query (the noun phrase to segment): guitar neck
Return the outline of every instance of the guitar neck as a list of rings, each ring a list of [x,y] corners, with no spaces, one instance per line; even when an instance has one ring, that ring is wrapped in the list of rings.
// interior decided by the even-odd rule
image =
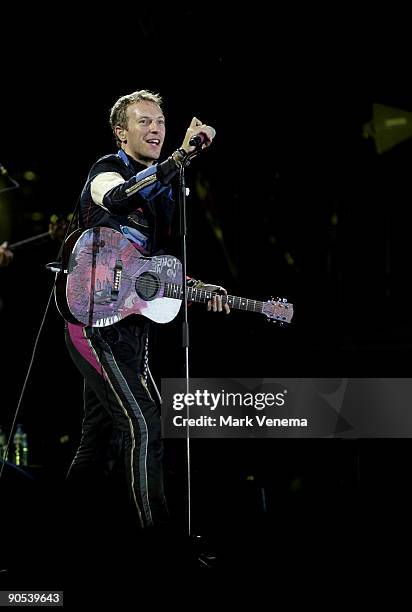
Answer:
[[[262,313],[264,303],[261,301],[230,295],[222,295],[222,304],[226,303],[233,309]],[[212,299],[216,292],[188,287],[187,290],[188,300],[194,302],[206,303],[207,301]],[[167,283],[165,286],[164,296],[177,299],[183,299],[183,287],[179,284]]]
[[[47,231],[22,240],[8,245],[8,248],[12,250],[16,250],[25,246],[42,242],[47,241],[50,237],[50,233],[51,232]]]

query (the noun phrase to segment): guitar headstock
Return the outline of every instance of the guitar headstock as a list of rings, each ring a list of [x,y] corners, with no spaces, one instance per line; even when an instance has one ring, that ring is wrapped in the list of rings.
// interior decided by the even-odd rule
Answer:
[[[278,299],[272,298],[263,304],[262,312],[265,314],[267,318],[273,322],[278,322],[282,324],[290,323],[292,319],[293,315],[293,304],[288,303],[286,299],[276,298]]]

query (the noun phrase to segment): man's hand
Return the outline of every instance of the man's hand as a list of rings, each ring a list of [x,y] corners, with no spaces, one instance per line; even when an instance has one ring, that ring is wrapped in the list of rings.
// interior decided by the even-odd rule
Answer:
[[[216,292],[212,299],[208,301],[207,306],[207,311],[219,312],[225,311],[226,315],[230,313],[230,308],[227,302],[222,303],[222,296],[227,295],[227,291],[221,286],[211,285],[207,284],[202,288],[207,291]]]
[[[187,154],[194,151],[195,147],[189,145],[189,142],[192,137],[201,134],[205,135],[206,139],[202,146],[202,149],[207,148],[211,143],[215,135],[215,130],[211,127],[203,123],[194,116],[187,131],[181,148],[185,150]]]
[[[5,267],[12,261],[14,254],[7,248],[8,244],[7,242],[3,242],[0,246],[0,267]]]

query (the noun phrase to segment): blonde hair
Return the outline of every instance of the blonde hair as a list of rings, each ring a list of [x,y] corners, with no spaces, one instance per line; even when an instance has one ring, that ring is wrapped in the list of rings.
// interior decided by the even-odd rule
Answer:
[[[121,148],[121,143],[116,134],[115,129],[117,126],[126,129],[128,124],[127,109],[130,105],[142,101],[148,101],[153,102],[161,108],[162,103],[163,101],[160,95],[146,90],[139,90],[120,97],[115,103],[111,109],[110,114],[110,122],[111,128],[115,137],[117,146]]]

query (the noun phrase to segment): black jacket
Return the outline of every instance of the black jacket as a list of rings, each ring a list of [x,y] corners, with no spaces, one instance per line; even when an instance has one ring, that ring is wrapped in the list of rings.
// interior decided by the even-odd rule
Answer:
[[[165,252],[167,248],[174,208],[174,204],[170,182],[179,169],[171,157],[160,164],[156,164],[147,168],[120,150],[118,153],[102,157],[92,166],[81,194],[79,219],[81,227],[88,228],[98,226],[110,227],[122,233],[146,256]],[[99,188],[96,193],[96,182],[92,182],[99,176]]]

